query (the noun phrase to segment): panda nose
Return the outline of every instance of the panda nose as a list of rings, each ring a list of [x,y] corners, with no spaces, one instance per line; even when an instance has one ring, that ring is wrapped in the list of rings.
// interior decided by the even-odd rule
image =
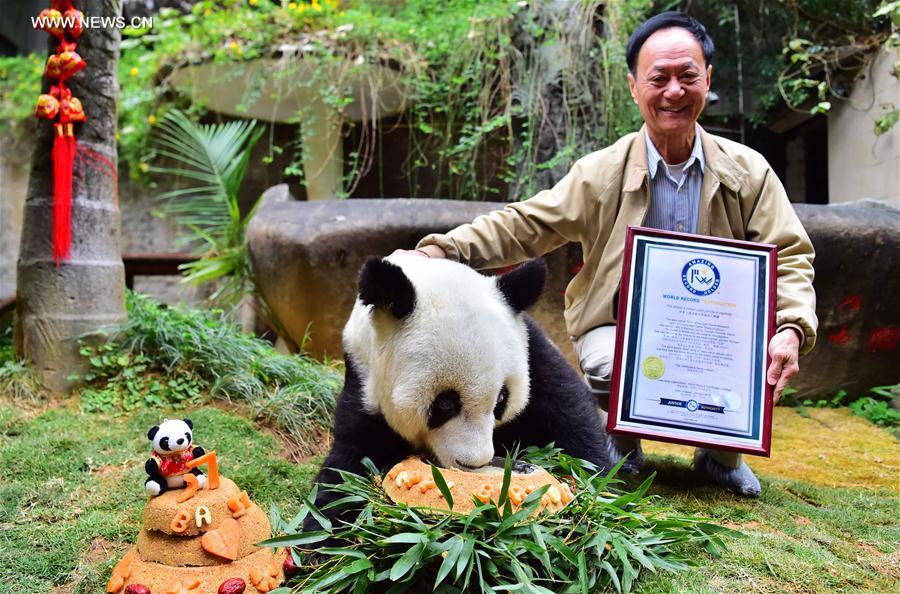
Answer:
[[[177,444],[180,445],[184,442],[184,438],[180,438],[177,440]]]

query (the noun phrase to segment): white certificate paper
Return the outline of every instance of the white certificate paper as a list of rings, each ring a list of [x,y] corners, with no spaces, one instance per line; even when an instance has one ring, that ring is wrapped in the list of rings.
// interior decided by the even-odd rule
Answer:
[[[647,236],[636,228],[626,253],[629,278],[623,277],[623,302],[620,307],[614,394],[609,430],[671,441],[766,454],[768,446],[771,407],[765,375],[773,295],[770,279],[774,262],[771,247],[758,244],[714,243],[707,238],[649,230]]]

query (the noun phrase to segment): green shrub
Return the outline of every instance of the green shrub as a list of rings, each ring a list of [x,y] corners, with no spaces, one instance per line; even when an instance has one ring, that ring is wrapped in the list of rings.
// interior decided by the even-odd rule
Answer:
[[[900,384],[890,386],[883,386],[870,389],[870,395],[862,397],[848,405],[853,412],[877,425],[892,429],[900,427],[900,412],[892,407],[892,400],[900,395]]]
[[[163,407],[178,408],[199,402],[205,394],[217,399],[249,406],[257,419],[271,424],[287,435],[305,452],[311,451],[321,431],[330,428],[335,400],[341,381],[336,369],[316,362],[303,355],[291,356],[278,353],[267,342],[241,332],[218,311],[202,311],[167,307],[146,296],[130,293],[127,298],[128,322],[107,332],[108,341],[98,345],[83,343],[82,354],[90,360],[90,370],[85,376],[86,385],[81,389],[82,407],[89,411],[130,410],[143,407]]]
[[[834,396],[828,398],[806,399],[801,400],[795,396],[797,391],[791,388],[786,388],[783,393],[782,404],[797,407],[801,414],[805,407],[816,408],[837,408],[846,405],[853,413],[866,419],[877,425],[890,429],[900,426],[900,412],[893,408],[891,401],[900,395],[900,384],[870,388],[867,394],[852,398],[850,393],[843,389],[837,391]]]
[[[13,336],[12,315],[0,320],[0,395],[9,395],[14,401],[36,403],[41,399],[43,388],[37,375],[30,366],[15,358],[13,343]]]

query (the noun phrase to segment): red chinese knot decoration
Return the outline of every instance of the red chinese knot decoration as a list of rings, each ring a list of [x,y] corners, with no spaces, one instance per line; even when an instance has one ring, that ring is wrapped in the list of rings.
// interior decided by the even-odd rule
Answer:
[[[48,58],[45,70],[46,77],[59,81],[51,86],[49,94],[40,94],[35,111],[36,117],[54,121],[55,134],[51,157],[53,168],[53,220],[52,235],[53,257],[59,267],[60,262],[69,258],[71,249],[71,225],[73,168],[77,149],[74,133],[74,123],[86,121],[86,116],[80,100],[74,96],[66,85],[68,79],[86,67],[86,63],[76,51],[76,40],[82,33],[83,13],[74,8],[71,0],[51,0],[51,7],[39,13],[39,27],[60,41],[56,53]]]

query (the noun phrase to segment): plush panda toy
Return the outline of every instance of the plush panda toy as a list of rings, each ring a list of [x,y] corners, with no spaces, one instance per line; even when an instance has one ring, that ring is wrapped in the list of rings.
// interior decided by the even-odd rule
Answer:
[[[162,423],[151,428],[146,435],[152,444],[151,458],[146,461],[145,468],[148,477],[145,482],[145,489],[150,496],[157,496],[172,488],[181,488],[185,486],[184,475],[189,472],[197,476],[199,489],[206,488],[206,476],[197,468],[188,470],[186,463],[205,454],[204,449],[193,444],[192,433],[193,424],[190,419],[176,420],[164,419]]]
[[[333,468],[364,474],[361,458],[368,457],[380,468],[388,467],[415,453],[425,453],[443,468],[478,469],[516,445],[546,447],[551,441],[568,453],[608,469],[607,437],[588,387],[531,318],[522,312],[538,301],[547,273],[543,262],[535,259],[500,277],[485,277],[467,266],[449,260],[399,255],[367,261],[359,274],[359,295],[343,334],[345,357],[345,384],[336,406],[332,448],[315,480],[323,485],[341,482]],[[320,487],[316,503],[321,507],[338,495]],[[309,515],[305,530],[319,529],[318,523]]]

